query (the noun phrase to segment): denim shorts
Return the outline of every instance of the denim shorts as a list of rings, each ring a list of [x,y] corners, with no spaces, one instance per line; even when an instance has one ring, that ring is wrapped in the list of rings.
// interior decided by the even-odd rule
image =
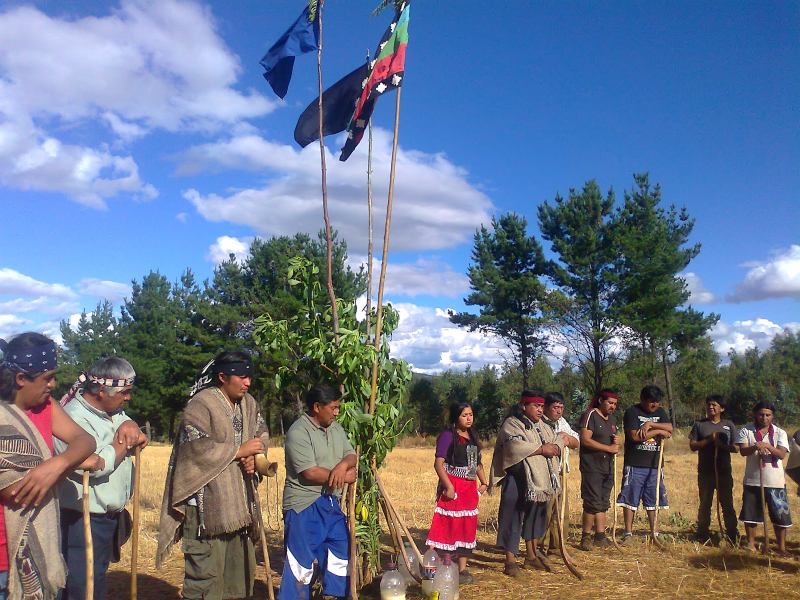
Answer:
[[[786,488],[772,488],[764,487],[764,494],[770,519],[774,526],[784,528],[791,527],[792,523],[787,496]],[[762,524],[764,519],[760,486],[744,486],[742,508],[739,519],[745,523],[751,525]]]
[[[641,502],[646,510],[656,510],[656,496],[655,492],[657,468],[638,467],[624,466],[622,487],[616,502],[618,506],[623,506],[636,512]],[[662,472],[659,490],[659,496],[658,509],[669,509],[668,500]]]

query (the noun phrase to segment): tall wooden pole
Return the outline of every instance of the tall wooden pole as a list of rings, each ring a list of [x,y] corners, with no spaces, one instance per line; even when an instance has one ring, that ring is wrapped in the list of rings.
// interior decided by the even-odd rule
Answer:
[[[366,331],[366,338],[369,339],[371,328],[371,323],[370,318],[372,306],[371,293],[372,295],[373,267],[373,213],[372,190],[372,151],[373,147],[372,128],[372,122],[370,117],[368,124],[368,154],[367,177],[368,226],[368,263],[366,312],[367,316]],[[368,64],[370,60],[370,54],[368,49],[366,59]]]
[[[369,406],[369,413],[373,415],[375,405],[381,336],[383,297],[386,270],[388,261],[388,251],[392,209],[398,139],[400,104],[402,87],[398,87],[396,99],[394,134],[387,205],[380,277],[378,289],[376,329],[374,339],[374,346],[376,351],[375,360],[373,364],[371,384],[371,392]]]
[[[318,127],[321,164],[321,177],[323,208],[327,251],[326,256],[326,263],[327,275],[326,284],[332,308],[332,320],[335,339],[338,345],[339,324],[337,303],[332,280],[332,236],[328,208],[326,164],[326,158],[323,134],[323,93],[322,70],[321,64],[323,36],[322,31],[322,16],[324,0],[319,0],[317,8],[317,18],[319,22],[319,41],[317,57],[318,61]]]
[[[139,539],[140,515],[140,497],[141,475],[142,468],[141,461],[141,446],[137,445],[134,450],[134,486],[132,502],[133,502],[133,519],[131,539],[131,566],[130,570],[131,584],[131,600],[136,600],[138,592],[138,561]]]
[[[86,600],[94,600],[94,563],[93,540],[91,528],[90,500],[89,483],[89,471],[84,470],[82,477],[82,482],[83,496],[82,500],[83,516],[83,524],[85,540],[85,548],[86,564],[85,569],[86,585],[85,596]]]

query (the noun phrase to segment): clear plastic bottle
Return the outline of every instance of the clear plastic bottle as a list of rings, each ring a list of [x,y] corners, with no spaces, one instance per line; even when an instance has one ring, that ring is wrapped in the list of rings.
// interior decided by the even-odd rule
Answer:
[[[456,564],[452,562],[451,554],[445,553],[442,559],[442,564],[437,570],[433,581],[431,597],[440,600],[459,600],[458,568]]]
[[[398,569],[400,573],[404,578],[409,586],[417,583],[417,581],[412,574],[413,573],[418,577],[420,577],[420,568],[416,553],[414,552],[412,544],[408,541],[404,541],[404,545],[405,551],[411,565],[411,571],[407,568],[402,556],[398,556]]]
[[[422,592],[424,597],[427,598],[431,595],[433,581],[438,567],[441,563],[439,556],[433,548],[429,548],[423,557],[422,570]]]
[[[394,563],[390,563],[388,569],[383,575],[380,582],[381,600],[406,600],[406,582],[404,578],[398,571]]]

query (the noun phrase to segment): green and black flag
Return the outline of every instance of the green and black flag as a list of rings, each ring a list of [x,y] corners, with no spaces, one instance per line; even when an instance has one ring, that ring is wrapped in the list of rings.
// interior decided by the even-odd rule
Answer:
[[[369,64],[365,63],[347,75],[324,91],[322,98],[323,128],[323,136],[339,133],[346,129],[353,114],[353,110],[363,91],[363,82],[367,79],[369,72]],[[299,118],[294,133],[294,139],[301,147],[305,147],[309,144],[319,139],[319,116],[318,99],[315,99],[303,112]]]
[[[409,2],[405,1],[398,9],[392,22],[382,38],[370,67],[369,76],[363,79],[361,93],[347,128],[348,137],[340,156],[340,161],[346,161],[361,140],[373,111],[375,102],[380,95],[401,86],[404,75],[404,65],[408,34],[408,25],[410,10]]]

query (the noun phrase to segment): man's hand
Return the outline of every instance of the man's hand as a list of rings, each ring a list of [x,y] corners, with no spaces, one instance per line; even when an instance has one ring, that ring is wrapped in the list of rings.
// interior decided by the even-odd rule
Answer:
[[[564,432],[560,432],[558,435],[561,437],[565,445],[567,445],[572,438],[568,434]]]
[[[253,438],[243,443],[240,447],[235,458],[240,459],[254,456],[257,454],[265,453],[266,449],[261,438]]]
[[[649,421],[645,421],[641,426],[638,431],[639,435],[644,439],[647,439],[649,433],[652,428],[652,423]]]
[[[27,472],[23,479],[12,486],[11,490],[12,502],[20,505],[24,508],[31,504],[38,506],[47,493],[60,479],[68,465],[61,456],[57,456],[49,459]]]
[[[550,443],[546,443],[541,446],[540,450],[541,455],[550,458],[557,456],[560,456],[561,452],[560,448],[556,444]]]
[[[102,471],[105,467],[105,461],[96,453],[91,455],[82,463],[76,468],[78,469],[91,472]]]
[[[617,445],[618,448],[621,443],[621,436],[615,434],[613,435],[612,436],[612,445]]]
[[[346,480],[346,476],[348,469],[347,463],[341,462],[330,471],[327,483],[327,486],[332,489],[342,489]]]
[[[114,445],[122,445],[128,450],[138,446],[144,448],[149,442],[145,434],[141,432],[139,426],[132,420],[128,420],[121,424],[115,433],[114,440]]]
[[[609,451],[610,453],[615,455],[619,453],[620,449],[620,447],[618,443],[612,443],[609,447]]]
[[[357,469],[354,467],[348,467],[345,477],[345,483],[351,484],[356,482],[357,478]]]
[[[763,441],[757,441],[755,445],[758,451],[762,456],[766,456],[771,455],[771,446],[767,443]]]
[[[243,470],[248,474],[254,474],[256,469],[255,464],[255,455],[250,455],[252,456],[243,457],[239,459],[241,465]]]

